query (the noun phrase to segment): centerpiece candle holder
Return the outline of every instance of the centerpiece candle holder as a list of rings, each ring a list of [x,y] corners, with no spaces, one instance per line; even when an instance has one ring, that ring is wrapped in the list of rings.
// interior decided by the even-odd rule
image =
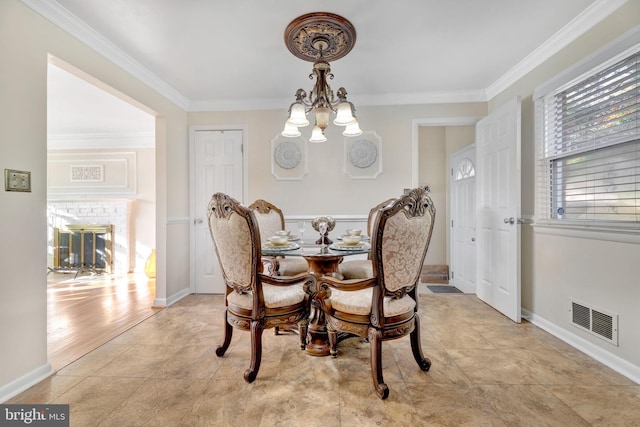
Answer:
[[[335,226],[335,220],[331,217],[326,216],[322,216],[314,219],[311,224],[314,230],[316,230],[320,234],[320,238],[314,243],[321,245],[328,245],[334,242],[328,237],[329,232],[333,230]]]

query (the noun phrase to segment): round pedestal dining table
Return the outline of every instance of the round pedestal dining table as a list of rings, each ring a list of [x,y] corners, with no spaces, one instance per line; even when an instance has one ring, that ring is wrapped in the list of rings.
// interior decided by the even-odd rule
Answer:
[[[262,246],[262,255],[275,257],[288,256],[302,257],[308,262],[308,272],[319,278],[328,275],[341,279],[343,278],[339,271],[339,266],[345,256],[367,255],[371,249],[368,242],[364,241],[356,245],[346,245],[340,241],[329,244],[305,243],[299,240],[293,240],[284,245],[273,245],[268,243]],[[318,299],[319,288],[310,289],[310,303],[309,322],[305,352],[313,356],[326,356],[330,355],[328,336],[324,314]]]

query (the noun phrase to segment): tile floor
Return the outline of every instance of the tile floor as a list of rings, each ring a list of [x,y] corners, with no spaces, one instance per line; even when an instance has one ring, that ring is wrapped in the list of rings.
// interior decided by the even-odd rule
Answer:
[[[472,295],[450,294],[423,294],[420,307],[423,351],[433,362],[429,372],[420,371],[412,358],[408,337],[383,343],[383,365],[385,382],[390,386],[390,397],[384,402],[373,393],[369,364],[368,345],[355,337],[339,344],[339,357],[310,357],[300,350],[296,335],[274,335],[272,330],[265,331],[262,364],[257,380],[251,384],[245,383],[242,376],[249,363],[249,333],[236,331],[230,348],[224,358],[218,358],[214,351],[222,336],[223,301],[221,296],[192,295],[155,315],[61,370],[53,376],[6,403],[70,403],[72,426],[430,426],[640,426],[640,386],[527,322],[518,325],[505,318]]]

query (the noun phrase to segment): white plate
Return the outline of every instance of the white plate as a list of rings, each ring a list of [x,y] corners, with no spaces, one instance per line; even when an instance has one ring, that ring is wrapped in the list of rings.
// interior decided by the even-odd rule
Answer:
[[[367,236],[362,236],[361,240],[364,242],[364,241],[368,241],[371,239]],[[343,238],[343,236],[339,236],[335,239],[340,240],[344,239]]]
[[[343,243],[334,243],[329,246],[330,249],[344,251],[349,251],[360,250],[369,249],[369,245],[365,243],[360,243],[356,245],[347,245]]]
[[[300,248],[300,245],[296,243],[291,243],[284,245],[274,245],[270,243],[265,243],[262,248],[263,250],[276,251],[286,251],[295,250]]]

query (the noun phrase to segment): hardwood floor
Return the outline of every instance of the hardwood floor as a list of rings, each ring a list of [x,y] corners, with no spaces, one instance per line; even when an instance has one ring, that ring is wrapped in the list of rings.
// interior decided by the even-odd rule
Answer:
[[[54,370],[59,370],[161,310],[152,306],[155,295],[155,279],[149,279],[143,274],[131,274],[120,277],[99,275],[95,276],[80,276],[74,279],[73,274],[49,273],[47,288],[48,295],[47,308],[48,334],[48,359]]]

